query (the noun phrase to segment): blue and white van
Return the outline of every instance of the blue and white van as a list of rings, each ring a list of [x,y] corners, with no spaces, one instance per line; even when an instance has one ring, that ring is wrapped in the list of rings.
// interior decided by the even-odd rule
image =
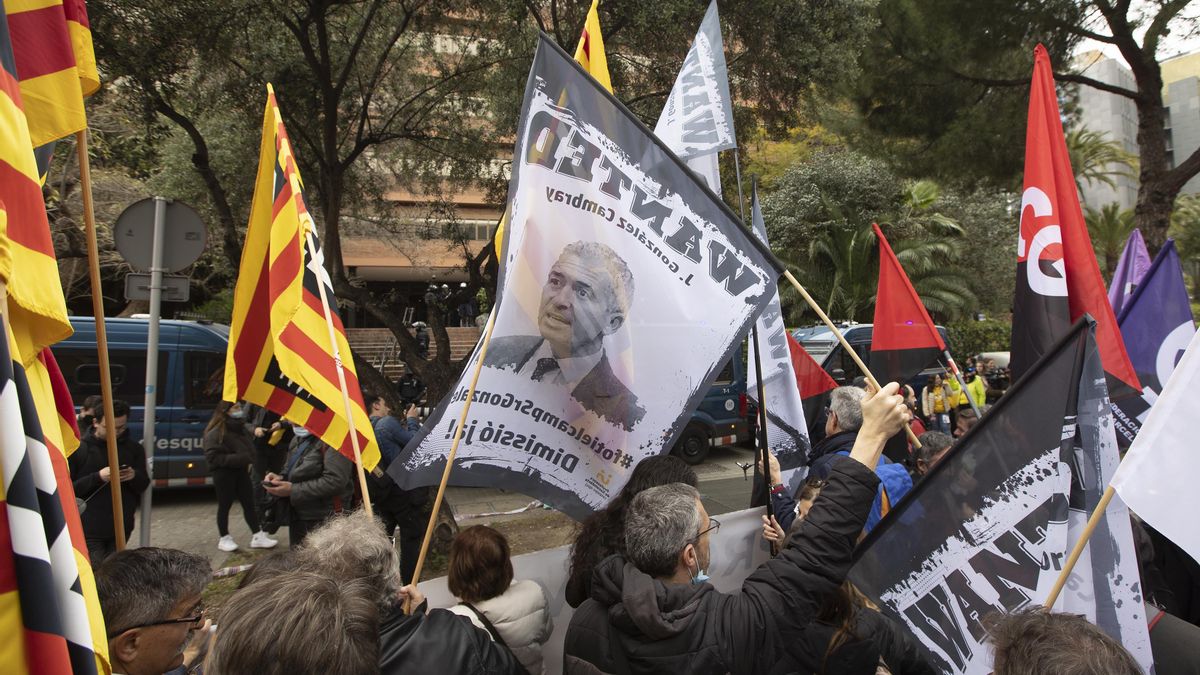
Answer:
[[[211,484],[202,449],[203,431],[221,398],[224,366],[229,336],[229,326],[205,322],[162,320],[160,326],[153,480],[156,488]],[[112,383],[115,398],[125,401],[131,408],[128,434],[140,444],[143,436],[147,342],[149,321],[143,318],[110,318],[105,320]],[[94,317],[70,317],[75,334],[52,347],[74,402],[79,405],[87,396],[101,394]]]

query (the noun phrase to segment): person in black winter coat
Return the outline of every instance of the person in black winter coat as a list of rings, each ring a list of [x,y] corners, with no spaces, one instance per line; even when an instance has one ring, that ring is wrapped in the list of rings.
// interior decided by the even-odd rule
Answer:
[[[246,523],[252,533],[251,548],[273,548],[278,542],[261,530],[260,523],[253,499],[253,491],[249,472],[255,457],[253,438],[245,426],[245,412],[241,405],[220,402],[204,432],[203,445],[206,460],[218,498],[217,523],[220,538],[218,544],[220,550],[228,552],[237,550],[238,546],[229,533],[228,518],[233,501],[237,499],[241,505]]]
[[[575,612],[564,643],[564,668],[566,673],[691,673],[698,674],[796,672],[797,666],[789,661],[786,645],[802,638],[804,628],[812,622],[825,596],[835,591],[847,574],[856,540],[865,523],[879,482],[873,470],[886,440],[896,433],[911,415],[894,382],[863,403],[864,422],[850,456],[833,460],[827,484],[806,519],[793,531],[780,555],[766,562],[745,580],[740,593],[722,594],[705,581],[709,555],[708,534],[720,525],[708,518],[694,488],[680,484],[652,488],[635,497],[625,519],[625,554],[608,557],[595,570],[590,598]]]
[[[427,609],[424,596],[413,586],[402,586],[395,549],[384,535],[379,523],[360,510],[349,514],[333,518],[311,532],[299,552],[299,565],[333,578],[365,581],[376,590],[379,614],[379,670],[383,675],[402,674],[520,675],[528,673],[507,647],[492,640],[488,633],[475,627],[470,620],[444,609]],[[410,600],[414,611],[405,615],[403,603]]]
[[[81,511],[81,520],[91,563],[95,567],[116,550],[115,531],[111,505],[112,498],[110,468],[108,460],[104,410],[101,406],[95,413],[91,430],[81,441],[80,447],[67,459],[75,494],[88,505]],[[142,494],[150,484],[143,447],[128,437],[127,426],[130,408],[124,401],[114,400],[113,406],[117,448],[125,539],[129,537],[134,527],[134,515]]]
[[[303,426],[293,426],[295,439],[282,475],[268,472],[263,483],[269,495],[281,498],[287,497],[288,522],[290,546],[294,548],[300,545],[309,531],[319,526],[324,520],[351,507],[354,495],[353,475],[356,465]]]

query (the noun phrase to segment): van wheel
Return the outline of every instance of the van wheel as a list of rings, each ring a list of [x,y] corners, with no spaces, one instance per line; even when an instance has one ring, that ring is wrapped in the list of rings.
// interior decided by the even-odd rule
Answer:
[[[689,465],[696,465],[701,463],[707,455],[710,448],[709,435],[703,427],[698,425],[689,425],[683,432],[671,451]]]

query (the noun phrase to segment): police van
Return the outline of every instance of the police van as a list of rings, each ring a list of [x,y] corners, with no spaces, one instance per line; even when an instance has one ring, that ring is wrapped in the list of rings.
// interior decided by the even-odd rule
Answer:
[[[155,488],[211,484],[202,448],[203,432],[221,398],[225,358],[229,336],[229,326],[205,322],[162,320],[160,326],[157,377],[157,393],[153,476]],[[137,318],[110,318],[105,320],[113,395],[131,407],[128,426],[130,438],[141,444],[143,433],[147,348],[149,320]],[[70,317],[75,333],[52,348],[73,399],[78,405],[88,396],[101,394],[95,324],[93,317]]]
[[[747,384],[745,363],[742,354],[744,344],[735,349],[731,358],[724,366],[698,405],[691,418],[672,448],[672,453],[692,465],[702,463],[711,447],[740,444],[744,444],[752,440],[753,427],[750,422],[752,403],[747,397]]]

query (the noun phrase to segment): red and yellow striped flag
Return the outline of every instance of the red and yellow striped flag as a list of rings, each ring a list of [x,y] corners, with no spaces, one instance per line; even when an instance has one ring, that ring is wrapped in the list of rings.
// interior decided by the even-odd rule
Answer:
[[[83,99],[98,89],[99,81],[84,0],[5,0],[16,68],[29,125],[29,135],[35,148],[87,128]]]
[[[229,347],[226,360],[224,398],[230,401],[244,400],[264,407],[306,428],[353,461],[351,428],[357,431],[364,470],[371,471],[379,461],[379,450],[365,407],[349,347],[317,239],[316,227],[303,199],[301,179],[272,88],[268,85],[260,158],[251,213],[236,286]],[[346,420],[337,369],[341,360],[352,405],[352,420]],[[324,312],[328,306],[335,327],[332,345]]]
[[[598,0],[593,0],[585,21],[580,40],[573,58],[578,62],[609,92],[613,91],[607,63],[607,59],[598,14]]]

